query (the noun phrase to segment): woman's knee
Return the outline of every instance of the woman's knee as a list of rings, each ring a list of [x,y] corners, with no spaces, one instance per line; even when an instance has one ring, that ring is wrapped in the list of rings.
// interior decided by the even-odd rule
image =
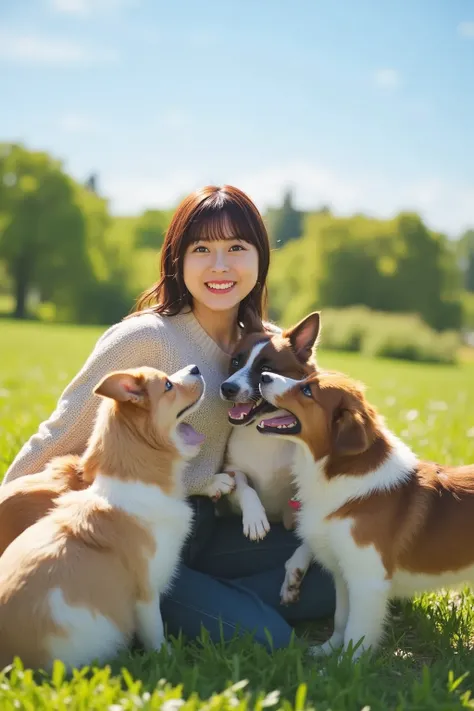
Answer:
[[[292,635],[292,628],[273,608],[263,603],[257,595],[243,586],[233,582],[220,580],[191,569],[181,566],[173,587],[163,598],[161,606],[164,621],[169,632],[175,636],[181,633],[192,640],[200,637],[202,628],[206,630],[214,642],[229,641],[235,637],[250,634],[256,642],[260,643],[270,651],[288,646]]]

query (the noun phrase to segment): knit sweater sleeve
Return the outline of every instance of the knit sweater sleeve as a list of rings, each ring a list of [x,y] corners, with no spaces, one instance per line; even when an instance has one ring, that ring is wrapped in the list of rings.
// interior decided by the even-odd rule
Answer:
[[[85,364],[61,395],[56,408],[48,420],[42,423],[36,433],[23,446],[6,473],[3,484],[21,476],[39,472],[52,457],[75,453],[79,454],[83,452],[92,429],[99,402],[99,398],[93,394],[94,387],[110,371],[163,363],[163,371],[168,367],[170,349],[165,328],[160,327],[160,321],[151,316],[140,316],[118,323],[110,328],[100,337]]]

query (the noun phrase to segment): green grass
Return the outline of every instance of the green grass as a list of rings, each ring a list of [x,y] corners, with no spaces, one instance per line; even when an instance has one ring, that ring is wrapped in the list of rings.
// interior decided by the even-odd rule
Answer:
[[[11,709],[145,709],[229,709],[265,708],[354,710],[369,707],[372,711],[474,708],[469,692],[474,689],[474,597],[466,591],[462,594],[430,595],[408,603],[394,605],[385,643],[380,653],[373,659],[364,658],[354,666],[347,659],[338,665],[335,659],[309,660],[299,644],[271,655],[247,638],[236,639],[227,644],[211,644],[204,631],[200,641],[173,640],[173,652],[147,655],[135,651],[123,655],[106,669],[77,671],[70,680],[65,678],[59,665],[51,678],[17,668],[0,676],[0,711]],[[320,355],[320,364],[345,371],[367,383],[369,399],[385,414],[388,425],[422,456],[452,464],[474,462],[474,362],[455,367],[416,365],[397,361],[371,360],[355,355],[325,352]],[[102,329],[47,325],[31,322],[23,325],[4,320],[0,324],[2,351],[0,374],[0,479],[19,448],[52,411],[63,388],[85,360]],[[325,639],[332,623],[302,625],[297,634],[314,639]]]

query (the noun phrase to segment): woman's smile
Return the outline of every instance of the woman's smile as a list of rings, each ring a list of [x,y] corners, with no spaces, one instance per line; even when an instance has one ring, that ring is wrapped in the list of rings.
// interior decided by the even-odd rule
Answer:
[[[232,290],[236,283],[235,281],[226,280],[224,281],[216,280],[205,282],[207,289],[213,293],[225,294],[230,292]]]

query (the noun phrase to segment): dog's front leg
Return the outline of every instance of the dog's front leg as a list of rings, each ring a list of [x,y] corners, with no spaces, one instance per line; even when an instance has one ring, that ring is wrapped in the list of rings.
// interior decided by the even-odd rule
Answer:
[[[285,605],[296,602],[299,598],[300,588],[304,577],[313,559],[312,551],[306,543],[302,543],[285,563],[285,578],[280,593],[281,599],[281,603]]]
[[[310,648],[310,654],[313,656],[326,656],[331,654],[336,650],[341,647],[344,641],[344,635],[347,624],[349,615],[349,592],[345,580],[340,572],[336,571],[333,575],[334,579],[336,601],[334,620],[334,628],[332,636],[324,643]]]
[[[267,518],[265,510],[256,491],[248,483],[246,475],[240,471],[235,471],[234,475],[235,483],[235,490],[232,495],[237,501],[242,512],[243,518],[243,533],[252,540],[259,540],[264,538],[270,529],[270,525]]]
[[[353,653],[353,659],[357,659],[365,650],[375,650],[382,639],[384,623],[388,609],[390,582],[383,579],[359,579],[349,580],[348,586],[349,590],[349,615],[347,624],[344,634],[344,652],[350,647],[354,648],[362,639],[361,643]]]
[[[159,650],[165,642],[164,629],[160,608],[160,603],[159,596],[155,596],[148,602],[136,602],[136,608],[137,634],[145,649],[149,651],[154,650]]]

